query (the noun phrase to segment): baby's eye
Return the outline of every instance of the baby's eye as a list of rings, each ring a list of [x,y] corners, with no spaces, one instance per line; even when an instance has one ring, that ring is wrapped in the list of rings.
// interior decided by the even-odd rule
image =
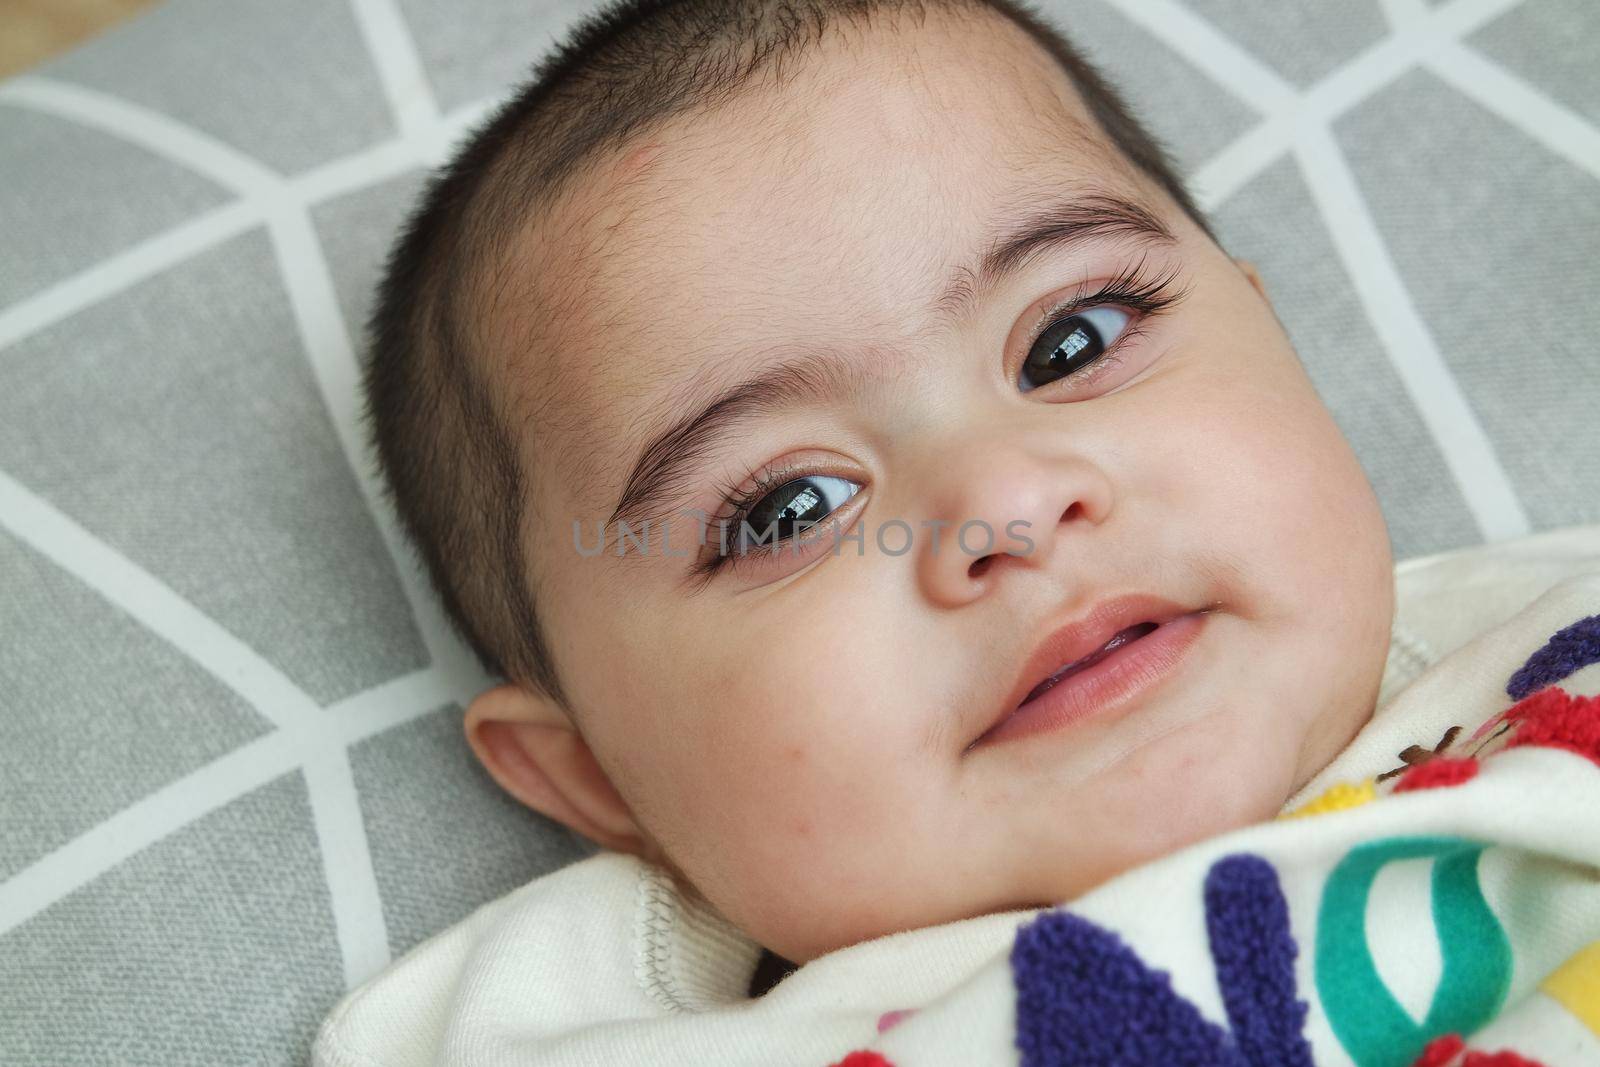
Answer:
[[[1129,312],[1110,306],[1095,306],[1072,311],[1046,326],[1036,340],[1020,370],[1018,384],[1025,392],[1076,372],[1096,362],[1117,340],[1127,328],[1132,318]]]
[[[858,492],[862,486],[847,479],[832,476],[810,475],[785,482],[759,499],[739,518],[734,537],[729,542],[730,553],[743,554],[761,546],[771,546],[803,532],[824,519]]]

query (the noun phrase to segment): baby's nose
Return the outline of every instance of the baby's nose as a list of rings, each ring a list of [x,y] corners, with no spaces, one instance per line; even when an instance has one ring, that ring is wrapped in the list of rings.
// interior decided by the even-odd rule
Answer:
[[[952,607],[973,600],[1000,579],[1002,571],[1017,568],[1048,569],[1059,552],[1071,550],[1071,540],[1084,528],[1102,524],[1112,511],[1114,494],[1106,473],[1090,459],[1054,448],[1047,452],[1020,443],[989,440],[984,447],[968,449],[942,460],[938,468],[929,472],[930,487],[924,496],[928,509],[919,527],[918,573],[925,593],[934,603]]]

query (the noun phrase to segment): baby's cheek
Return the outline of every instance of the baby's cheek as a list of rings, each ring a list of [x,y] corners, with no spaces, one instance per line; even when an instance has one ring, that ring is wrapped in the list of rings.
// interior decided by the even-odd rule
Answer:
[[[1368,535],[1377,504],[1353,451],[1297,361],[1286,360],[1277,364],[1277,372],[1260,380],[1237,424],[1239,435],[1237,452],[1244,463],[1246,456],[1258,489],[1261,524],[1316,541],[1330,543],[1348,541],[1353,525]]]
[[[1309,386],[1296,390],[1296,373],[1283,383],[1283,399],[1276,411],[1261,417],[1242,446],[1267,459],[1257,461],[1260,472],[1245,524],[1236,531],[1264,596],[1270,597],[1276,609],[1269,613],[1297,660],[1305,693],[1319,694],[1325,705],[1349,703],[1340,689],[1360,686],[1385,655],[1392,608],[1392,558],[1387,529],[1378,500],[1351,447]]]
[[[1326,631],[1328,616],[1342,616],[1364,631],[1371,595],[1389,566],[1386,529],[1374,495],[1353,452],[1292,354],[1269,349],[1258,352],[1255,367],[1212,380],[1194,393],[1195,416],[1208,423],[1192,460],[1173,453],[1173,466],[1190,477],[1186,485],[1172,487],[1199,543],[1234,560],[1242,579],[1235,608],[1285,634],[1314,623]],[[1349,654],[1354,636],[1336,635],[1330,643],[1342,654]]]
[[[1272,817],[1277,812],[1292,776],[1298,741],[1297,717],[1288,709],[1278,709],[1257,689],[1229,698],[1221,697],[1215,715],[1165,739],[1164,747],[1150,751],[1147,795],[1154,799],[1147,817],[1155,844],[1176,847],[1231,828]]]
[[[817,740],[792,739],[773,745],[765,754],[729,771],[731,803],[697,830],[700,846],[728,914],[744,916],[751,934],[792,960],[779,944],[803,953],[877,934],[898,924],[918,901],[899,896],[894,886],[916,886],[916,873],[928,866],[919,849],[925,849],[930,836],[917,820],[930,804],[912,800],[910,785],[887,763],[872,772],[871,763]]]

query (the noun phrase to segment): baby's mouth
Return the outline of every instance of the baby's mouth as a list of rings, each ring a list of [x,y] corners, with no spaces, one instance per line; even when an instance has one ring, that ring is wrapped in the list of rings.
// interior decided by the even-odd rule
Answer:
[[[1157,623],[1147,621],[1130,626],[1118,631],[1103,645],[1092,653],[1061,667],[1038,684],[1024,698],[1018,707],[1029,703],[1066,678],[1095,664],[1125,645],[1137,640],[1157,628]]]
[[[1126,705],[1131,694],[1155,684],[1155,678],[1176,662],[1176,658],[1197,633],[1197,620],[1220,606],[1216,602],[1197,609],[1155,594],[1132,593],[1102,599],[1063,625],[1048,622],[1034,630],[1043,634],[1032,654],[1028,656],[1007,695],[992,708],[986,728],[963,749],[964,753],[1002,738],[1038,732],[1041,722],[1053,729],[1107,707]],[[1172,627],[1179,619],[1190,621]]]

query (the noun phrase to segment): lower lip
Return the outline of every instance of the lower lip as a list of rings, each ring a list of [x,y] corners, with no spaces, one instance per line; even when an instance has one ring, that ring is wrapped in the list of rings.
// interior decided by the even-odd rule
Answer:
[[[1023,705],[978,739],[974,747],[1060,729],[1090,716],[1120,710],[1155,688],[1175,670],[1202,630],[1206,612],[1195,612],[1172,619],[1089,667],[1062,680],[1035,699]]]

